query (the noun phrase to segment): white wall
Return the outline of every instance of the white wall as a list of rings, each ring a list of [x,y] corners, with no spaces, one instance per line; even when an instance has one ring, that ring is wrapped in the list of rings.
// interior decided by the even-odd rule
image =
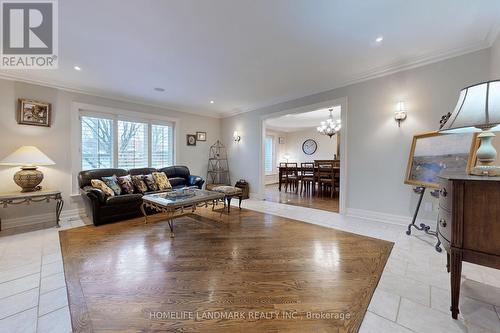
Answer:
[[[71,107],[73,102],[92,104],[101,106],[161,115],[178,119],[179,121],[176,131],[180,132],[176,143],[177,157],[177,164],[183,164],[188,166],[193,174],[199,175],[205,178],[206,173],[209,148],[220,136],[220,119],[205,117],[148,106],[117,101],[88,95],[73,93],[56,89],[6,80],[0,80],[0,159],[9,154],[22,145],[35,145],[56,162],[55,166],[40,168],[46,176],[41,186],[48,188],[62,189],[66,203],[65,210],[80,208],[79,198],[70,199],[71,185],[71,176],[70,119]],[[17,98],[28,98],[52,103],[53,109],[53,119],[51,128],[20,125],[16,122]],[[9,227],[9,219],[29,215],[51,212],[47,205],[39,204],[28,209],[24,207],[18,207],[0,210],[4,227]],[[19,169],[10,167],[0,167],[0,192],[13,191],[19,190],[12,180],[12,176]],[[196,147],[186,147],[186,135],[198,131],[207,131],[207,142],[198,142]]]
[[[497,37],[496,41],[494,43],[491,48],[491,79],[500,79],[500,33]]]
[[[347,208],[381,212],[406,217],[411,215],[415,206],[416,197],[411,188],[403,183],[410,145],[414,134],[438,129],[441,116],[454,108],[460,90],[465,86],[486,80],[490,77],[490,50],[487,49],[436,63],[310,96],[222,119],[222,141],[228,144],[232,179],[246,178],[249,182],[251,192],[256,193],[259,189],[259,159],[261,128],[261,116],[340,98],[347,97],[347,189]],[[403,122],[399,129],[393,118],[395,105],[400,100],[405,101],[409,111],[407,120]],[[239,144],[232,144],[231,135],[235,129],[241,132],[242,139]],[[435,202],[429,198],[424,199]]]
[[[337,153],[337,134],[331,138],[327,136],[319,134],[315,128],[311,129],[287,133],[286,152],[290,157],[289,162],[313,162],[314,160],[327,159],[332,160]],[[303,152],[302,147],[303,142],[308,139],[312,139],[316,141],[318,147],[315,153],[311,155],[307,155]]]

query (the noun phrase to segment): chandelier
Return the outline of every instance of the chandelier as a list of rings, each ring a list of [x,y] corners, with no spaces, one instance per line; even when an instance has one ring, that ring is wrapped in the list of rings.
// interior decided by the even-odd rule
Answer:
[[[333,109],[329,109],[330,114],[329,118],[325,121],[321,122],[320,126],[317,127],[317,131],[321,134],[329,136],[331,138],[340,131],[341,127],[341,121],[340,119],[336,121],[333,118]]]

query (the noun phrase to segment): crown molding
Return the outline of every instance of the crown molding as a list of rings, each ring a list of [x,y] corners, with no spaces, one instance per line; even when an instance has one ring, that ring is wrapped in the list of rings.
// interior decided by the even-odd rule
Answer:
[[[140,99],[136,99],[132,97],[109,93],[103,91],[90,89],[84,89],[72,86],[63,85],[59,83],[43,80],[36,80],[13,74],[8,74],[4,72],[0,72],[0,79],[25,83],[47,87],[63,91],[97,97],[109,99],[119,102],[128,103],[158,108],[173,112],[185,113],[199,116],[203,116],[213,118],[222,118],[224,114],[215,112],[196,112],[192,111],[175,109],[163,104],[151,103]]]
[[[491,47],[500,31],[500,24],[497,24],[496,27],[492,28],[482,41],[471,44],[465,47],[437,52],[430,54],[417,56],[403,62],[399,61],[386,66],[376,67],[366,71],[359,73],[327,90],[312,94],[313,95],[328,92],[355,84],[386,76],[397,73],[450,59],[485,49]],[[224,118],[230,117],[241,114],[258,110],[291,101],[300,99],[311,95],[307,95],[291,99],[285,99],[276,101],[270,104],[263,105],[256,108],[245,110],[241,110],[228,113],[223,113]]]

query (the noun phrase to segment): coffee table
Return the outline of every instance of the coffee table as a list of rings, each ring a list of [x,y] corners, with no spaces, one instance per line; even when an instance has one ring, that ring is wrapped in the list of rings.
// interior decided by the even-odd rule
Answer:
[[[197,207],[207,207],[211,202],[213,211],[219,200],[224,200],[224,194],[212,191],[187,188],[168,192],[147,195],[143,196],[143,202],[141,206],[141,210],[145,218],[145,223],[148,223],[148,217],[146,207],[160,213],[166,213],[169,227],[171,232],[170,237],[174,238],[174,218],[187,214],[195,213]]]

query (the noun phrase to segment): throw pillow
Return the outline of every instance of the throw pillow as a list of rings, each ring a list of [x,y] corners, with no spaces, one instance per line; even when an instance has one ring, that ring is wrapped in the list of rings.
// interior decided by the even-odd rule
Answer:
[[[145,182],[147,187],[149,191],[158,191],[158,186],[155,181],[155,180],[151,174],[148,175],[144,175],[143,178],[144,182]]]
[[[112,189],[116,196],[117,195],[121,195],[122,191],[121,188],[118,183],[117,177],[116,175],[112,175],[114,176],[104,177],[101,178],[104,183],[110,188]]]
[[[135,190],[134,189],[134,185],[133,183],[130,175],[125,175],[127,176],[118,177],[118,183],[120,186],[122,190],[122,192],[129,194],[133,194]]]
[[[93,187],[100,190],[107,196],[113,197],[115,195],[114,191],[105,184],[102,180],[96,179],[92,179],[91,182],[92,187]]]
[[[161,172],[153,172],[152,175],[155,181],[158,186],[158,189],[161,191],[168,191],[172,189],[172,185],[171,185],[169,180],[165,173]]]
[[[131,177],[135,190],[140,193],[144,193],[148,191],[148,189],[143,179],[143,175],[138,175],[134,176],[131,176]]]

